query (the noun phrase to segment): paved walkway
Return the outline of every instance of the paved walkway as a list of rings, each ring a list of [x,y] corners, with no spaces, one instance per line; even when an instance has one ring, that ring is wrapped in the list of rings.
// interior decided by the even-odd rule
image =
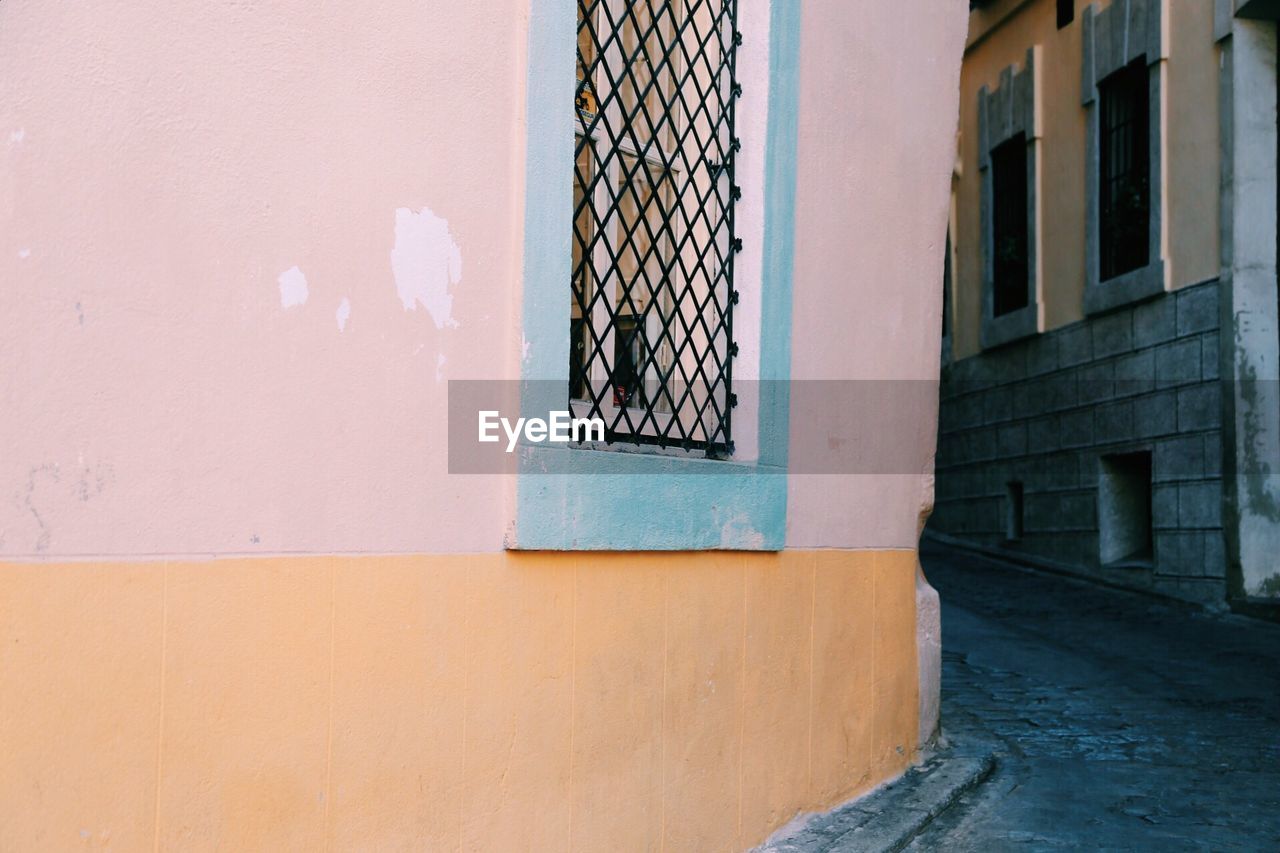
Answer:
[[[907,850],[1099,849],[1182,850],[1280,850],[1280,626],[1232,616],[1216,616],[1142,597],[1019,569],[926,543],[922,556],[927,576],[942,596],[944,637],[943,728],[960,738],[980,738],[996,742],[996,768],[992,776],[931,823]]]

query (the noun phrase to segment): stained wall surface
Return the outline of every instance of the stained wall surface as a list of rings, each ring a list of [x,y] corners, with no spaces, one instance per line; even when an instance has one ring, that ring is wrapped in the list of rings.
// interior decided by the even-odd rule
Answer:
[[[0,388],[8,410],[0,425],[0,554],[16,557],[494,551],[502,545],[501,513],[503,484],[497,477],[447,478],[445,437],[447,380],[516,376],[522,341],[518,327],[525,7],[510,0],[486,0],[464,6],[389,2],[372,11],[339,6],[213,4],[194,11],[157,3],[5,3],[0,68],[0,318]],[[934,378],[946,193],[937,189],[951,162],[961,11],[946,17],[920,0],[891,12],[857,15],[843,3],[803,6],[794,283],[793,366],[797,378]],[[840,482],[838,505],[825,479],[794,482],[791,541],[798,545],[911,547],[931,450],[933,412],[926,406],[901,418],[919,463],[896,480]],[[910,38],[920,63],[890,47]]]

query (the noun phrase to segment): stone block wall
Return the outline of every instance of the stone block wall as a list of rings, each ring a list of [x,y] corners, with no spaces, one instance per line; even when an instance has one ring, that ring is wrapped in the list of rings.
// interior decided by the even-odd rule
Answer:
[[[1222,601],[1226,594],[1222,505],[1222,386],[1219,376],[1219,286],[1212,280],[951,363],[943,368],[935,508],[929,528],[985,546],[1024,553],[1111,582],[1204,602]],[[1152,550],[1149,559],[1101,564],[1098,500],[1104,455],[1150,452]],[[1010,483],[1022,484],[1021,536],[1009,523]]]

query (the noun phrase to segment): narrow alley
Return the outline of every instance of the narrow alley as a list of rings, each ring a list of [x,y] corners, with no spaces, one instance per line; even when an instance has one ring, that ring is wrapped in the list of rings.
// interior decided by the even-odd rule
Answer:
[[[951,740],[989,740],[997,754],[994,773],[927,827],[908,850],[1076,849],[1280,850],[1280,626],[1233,615],[1209,614],[1190,607],[1015,567],[926,542],[921,560],[943,603],[943,731]]]

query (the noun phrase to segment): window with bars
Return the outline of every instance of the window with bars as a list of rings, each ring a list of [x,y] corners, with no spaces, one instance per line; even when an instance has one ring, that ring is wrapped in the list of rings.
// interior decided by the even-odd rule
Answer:
[[[735,55],[742,38],[736,28],[736,0],[578,0],[578,22],[572,278],[570,306],[569,404],[576,417],[599,417],[606,423],[606,442],[644,444],[702,452],[712,456],[732,453],[731,413],[736,401],[730,389],[733,357],[732,307],[738,298],[733,279],[733,257],[742,247],[734,232],[733,208],[741,192],[734,182],[734,158],[741,144],[734,134],[734,107],[741,90],[735,81]]]
[[[1029,296],[1027,143],[1025,134],[1019,133],[991,151],[993,210],[993,315],[1000,316],[1028,306]]]
[[[1144,56],[1112,74],[1099,84],[1100,106],[1100,278],[1104,281],[1145,266],[1149,263],[1149,234],[1150,212],[1149,177],[1149,74]]]

